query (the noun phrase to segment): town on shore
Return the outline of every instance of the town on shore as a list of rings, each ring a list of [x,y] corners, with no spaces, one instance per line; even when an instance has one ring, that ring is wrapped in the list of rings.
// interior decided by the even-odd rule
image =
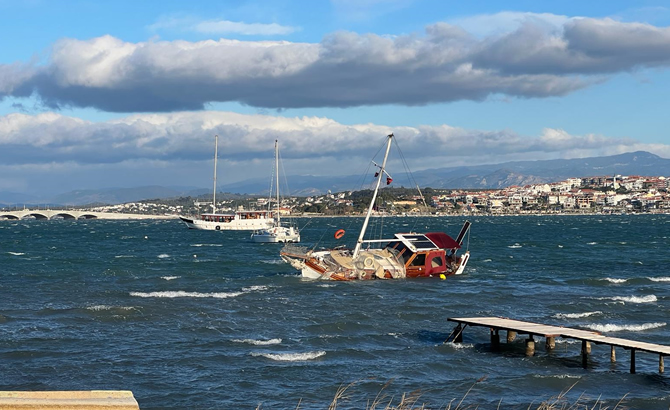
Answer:
[[[420,193],[416,188],[386,188],[379,191],[380,204],[374,211],[379,214],[392,215],[506,215],[531,214],[643,213],[670,213],[670,178],[662,176],[616,176],[572,178],[558,182],[482,190],[462,189],[441,189],[423,188]],[[355,216],[363,214],[372,194],[372,190],[359,190],[302,197],[292,196],[281,199],[281,213],[287,216]],[[115,212],[158,215],[191,215],[211,211],[211,204],[206,197],[179,197],[181,198],[147,200],[116,205],[87,206],[88,210],[100,212]],[[217,211],[222,212],[240,209],[260,209],[275,208],[274,199],[257,195],[223,194],[217,194]]]

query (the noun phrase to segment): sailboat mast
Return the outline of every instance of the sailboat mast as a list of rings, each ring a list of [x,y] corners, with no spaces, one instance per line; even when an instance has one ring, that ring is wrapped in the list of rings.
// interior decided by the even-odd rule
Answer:
[[[279,226],[280,220],[280,205],[279,182],[279,176],[278,153],[278,140],[275,140],[275,163],[276,185],[276,198],[277,202],[276,211],[276,225]]]
[[[384,158],[382,163],[381,168],[378,173],[378,177],[376,186],[374,191],[373,196],[368,209],[365,220],[357,241],[352,258],[355,259],[359,255],[363,242],[364,237],[369,221],[382,179],[384,177],[384,173],[387,160],[391,145],[393,134],[390,134],[386,137],[388,138],[387,145]]]
[[[215,214],[216,212],[216,200],[217,178],[217,169],[218,147],[218,135],[215,135],[215,144],[214,165],[213,188],[213,192],[212,213]]]

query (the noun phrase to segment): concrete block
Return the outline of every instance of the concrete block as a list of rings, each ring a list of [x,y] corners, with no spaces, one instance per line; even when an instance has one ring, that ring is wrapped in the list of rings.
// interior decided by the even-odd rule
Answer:
[[[0,409],[7,410],[63,410],[68,409],[113,410],[139,410],[139,406],[131,391],[112,391],[95,390],[91,391],[42,391],[38,392],[18,391],[0,391]]]

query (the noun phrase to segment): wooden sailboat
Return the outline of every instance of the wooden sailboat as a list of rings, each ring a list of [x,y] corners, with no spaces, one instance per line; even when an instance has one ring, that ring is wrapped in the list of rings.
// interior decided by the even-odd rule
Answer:
[[[393,137],[391,133],[387,138],[386,149],[383,161],[376,174],[377,180],[373,195],[364,222],[354,249],[339,248],[319,251],[286,245],[280,254],[283,260],[301,272],[303,277],[317,279],[340,280],[395,279],[417,277],[447,276],[461,274],[465,268],[469,259],[469,250],[460,256],[455,255],[470,227],[470,221],[465,222],[456,240],[443,232],[424,233],[397,233],[391,239],[365,240],[364,238],[383,177],[390,183],[391,179],[386,172],[386,165]],[[367,248],[363,250],[363,245],[373,243],[386,244],[380,249]],[[340,232],[335,233],[336,239]]]
[[[213,184],[212,213],[203,213],[196,218],[184,216],[179,216],[180,220],[184,222],[189,229],[210,230],[255,230],[267,228],[272,226],[274,222],[271,211],[267,210],[255,211],[238,211],[226,213],[217,213],[216,204],[217,176],[218,142],[218,135],[215,135],[214,172]]]
[[[251,236],[252,240],[256,242],[273,243],[291,243],[300,242],[300,234],[297,228],[291,225],[287,226],[282,226],[281,221],[279,183],[279,162],[278,141],[275,139],[275,169],[276,185],[275,189],[276,193],[276,209],[274,215],[274,226],[254,232]]]

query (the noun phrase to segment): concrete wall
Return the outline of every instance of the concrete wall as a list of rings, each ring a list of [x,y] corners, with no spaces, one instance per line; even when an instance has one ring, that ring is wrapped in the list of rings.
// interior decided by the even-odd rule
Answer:
[[[37,392],[15,391],[4,391],[0,392],[0,409],[7,410],[25,410],[29,409],[50,410],[78,409],[97,410],[139,410],[138,404],[131,391],[97,391],[47,391]]]

